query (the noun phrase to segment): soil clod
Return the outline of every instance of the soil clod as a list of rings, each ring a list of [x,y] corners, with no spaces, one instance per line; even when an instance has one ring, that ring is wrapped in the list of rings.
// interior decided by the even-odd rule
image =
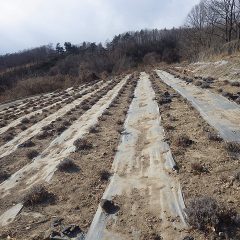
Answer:
[[[23,202],[24,206],[34,206],[43,203],[48,202],[52,202],[54,199],[54,195],[51,193],[49,193],[45,186],[41,185],[37,185],[37,186],[32,187],[25,195],[23,198]]]

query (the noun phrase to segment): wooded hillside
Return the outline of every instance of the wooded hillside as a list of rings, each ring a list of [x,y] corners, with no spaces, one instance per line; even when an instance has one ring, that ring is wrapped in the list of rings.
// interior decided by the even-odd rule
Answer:
[[[16,53],[0,56],[0,97],[3,101],[8,96],[14,95],[15,97],[29,95],[66,87],[76,83],[79,84],[88,81],[94,80],[102,75],[107,76],[125,71],[131,68],[137,67],[140,64],[152,64],[156,62],[164,62],[168,64],[179,62],[184,60],[189,61],[196,61],[201,53],[207,51],[217,52],[223,45],[240,39],[240,0],[201,0],[190,12],[186,18],[185,24],[179,28],[159,30],[155,29],[151,30],[144,30],[132,32],[128,32],[114,36],[113,39],[105,44],[90,42],[84,42],[78,45],[75,45],[69,42],[65,42],[63,46],[59,43],[54,47],[49,45],[23,51]],[[240,44],[236,44],[234,48],[239,49]],[[10,89],[15,94],[9,94]]]

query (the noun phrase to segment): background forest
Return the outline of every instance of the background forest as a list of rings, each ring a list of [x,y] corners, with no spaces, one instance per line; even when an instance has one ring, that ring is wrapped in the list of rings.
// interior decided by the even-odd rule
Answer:
[[[128,32],[114,36],[112,40],[105,43],[84,42],[78,45],[74,45],[66,41],[62,47],[59,42],[56,46],[49,45],[10,54],[0,56],[0,101],[5,101],[11,99],[55,90],[65,88],[74,84],[79,84],[120,73],[136,67],[140,64],[150,65],[161,62],[168,64],[176,63],[184,61],[192,62],[214,54],[218,54],[223,52],[230,54],[239,50],[240,28],[240,0],[203,0],[195,6],[194,6],[186,18],[185,24],[179,28],[156,30],[158,29]]]

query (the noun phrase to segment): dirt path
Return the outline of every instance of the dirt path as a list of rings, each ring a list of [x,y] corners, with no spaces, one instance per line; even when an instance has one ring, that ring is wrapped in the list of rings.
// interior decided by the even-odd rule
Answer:
[[[149,77],[146,73],[142,73],[139,82],[135,91],[135,97],[130,106],[125,124],[125,130],[112,166],[112,170],[114,174],[108,187],[103,195],[103,199],[113,200],[121,208],[116,214],[110,215],[106,214],[100,206],[97,211],[87,236],[87,240],[94,239],[159,239],[174,239],[177,233],[180,239],[184,235],[183,231],[187,226],[184,219],[183,212],[184,205],[178,181],[172,172],[174,162],[168,145],[165,141],[164,131],[161,125],[161,120],[157,103],[154,99],[155,95],[150,82]]]
[[[222,138],[227,141],[233,141],[240,142],[240,123],[239,125],[240,117],[240,107],[235,103],[228,100],[220,95],[211,92],[205,89],[202,89],[191,84],[188,84],[181,80],[176,78],[172,75],[166,72],[160,70],[156,70],[156,72],[163,81],[174,89],[190,102],[199,112],[204,119],[212,126],[217,130]]]

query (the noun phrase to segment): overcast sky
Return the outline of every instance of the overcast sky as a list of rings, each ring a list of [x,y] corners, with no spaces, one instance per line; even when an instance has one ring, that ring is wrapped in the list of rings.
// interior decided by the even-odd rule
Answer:
[[[97,42],[104,42],[108,39],[110,39],[116,34],[122,33],[131,30],[138,30],[148,28],[170,28],[182,25],[188,12],[200,0],[0,0],[0,54],[17,51],[51,43],[55,44],[58,42],[62,43],[68,41],[78,44],[84,41]]]

